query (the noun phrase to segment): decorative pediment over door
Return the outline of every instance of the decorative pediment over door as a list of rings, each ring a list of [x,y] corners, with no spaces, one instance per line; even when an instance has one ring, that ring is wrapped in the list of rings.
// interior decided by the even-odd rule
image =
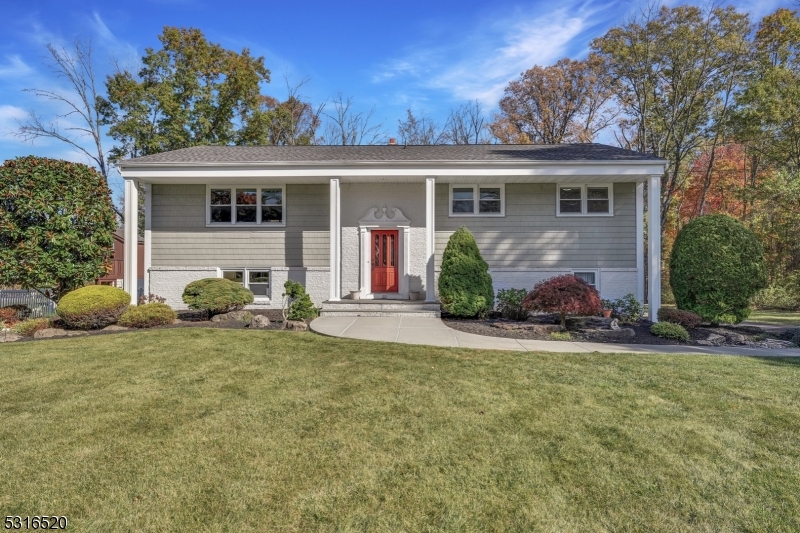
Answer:
[[[402,212],[399,208],[393,207],[388,207],[384,204],[382,208],[374,207],[369,209],[365,215],[359,221],[359,226],[366,227],[405,227],[410,226],[410,221]]]

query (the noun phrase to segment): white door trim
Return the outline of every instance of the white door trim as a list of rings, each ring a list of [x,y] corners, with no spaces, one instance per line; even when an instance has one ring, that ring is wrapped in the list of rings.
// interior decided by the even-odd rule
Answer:
[[[360,260],[360,298],[365,299],[409,299],[410,243],[410,221],[398,208],[387,208],[385,206],[381,209],[377,208],[370,208],[367,213],[359,222]],[[372,229],[391,230],[398,230],[398,293],[372,293],[371,282],[371,233]],[[392,218],[388,216],[387,212],[393,212]]]

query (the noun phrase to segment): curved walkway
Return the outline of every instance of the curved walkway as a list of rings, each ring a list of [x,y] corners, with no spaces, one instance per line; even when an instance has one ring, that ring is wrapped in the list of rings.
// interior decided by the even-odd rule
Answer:
[[[655,353],[688,354],[800,357],[800,349],[767,349],[736,347],[712,347],[665,345],[649,345],[527,340],[484,336],[458,331],[447,326],[438,318],[416,317],[319,317],[310,324],[311,331],[330,336],[366,340],[438,346],[521,351],[587,353],[591,352],[610,353]]]

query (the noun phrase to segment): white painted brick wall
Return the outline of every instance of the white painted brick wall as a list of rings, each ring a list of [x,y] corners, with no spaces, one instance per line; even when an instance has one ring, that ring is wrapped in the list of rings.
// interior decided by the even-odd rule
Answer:
[[[212,267],[151,267],[149,271],[150,275],[150,293],[165,298],[168,305],[174,309],[179,310],[184,310],[189,308],[182,302],[182,295],[186,285],[194,281],[206,278],[212,278],[219,277],[219,269]]]

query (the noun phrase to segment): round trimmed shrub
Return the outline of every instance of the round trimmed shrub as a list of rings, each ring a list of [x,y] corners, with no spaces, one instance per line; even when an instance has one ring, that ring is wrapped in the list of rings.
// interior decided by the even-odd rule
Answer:
[[[295,321],[299,320],[312,319],[318,317],[318,312],[303,285],[298,282],[291,280],[287,280],[284,284],[285,293],[283,295],[285,299],[285,304],[289,306],[284,311],[285,319]],[[286,327],[286,322],[283,327]]]
[[[451,235],[442,257],[441,271],[438,282],[440,300],[444,310],[456,316],[471,317],[477,316],[482,317],[494,308],[494,292],[492,284],[492,279],[488,271],[488,265],[482,257],[473,235],[465,226],[462,226]]]
[[[653,335],[664,338],[674,339],[684,341],[690,341],[690,335],[682,325],[666,322],[660,322],[652,325],[650,331]]]
[[[726,215],[706,215],[693,220],[680,231],[675,240],[670,261],[670,283],[678,308],[696,313],[705,321],[717,324],[733,316],[735,324],[749,317],[751,297],[767,285],[766,268],[762,246],[755,234],[740,222]]]
[[[602,310],[602,302],[597,290],[578,277],[570,274],[551,278],[537,283],[534,288],[523,300],[523,307],[531,311],[538,311],[559,314],[561,326],[566,326],[566,315],[577,315],[590,316],[599,314]]]
[[[146,328],[163,325],[171,324],[177,317],[177,313],[167,305],[162,303],[150,303],[137,306],[131,306],[123,313],[118,322],[119,325],[131,328]]]
[[[189,283],[185,288],[182,297],[183,301],[189,308],[204,311],[211,316],[241,309],[246,305],[253,302],[253,293],[238,283],[224,278],[206,278]]]
[[[92,329],[101,328],[116,323],[131,301],[130,295],[123,290],[115,287],[103,285],[90,285],[75,290],[68,293],[61,298],[57,306],[56,312],[68,327],[75,329]]]

